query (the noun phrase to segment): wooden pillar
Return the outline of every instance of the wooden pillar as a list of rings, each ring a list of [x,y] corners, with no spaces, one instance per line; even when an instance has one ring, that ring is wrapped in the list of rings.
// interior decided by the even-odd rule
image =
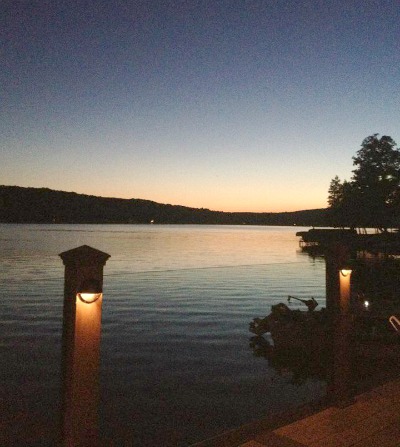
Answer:
[[[71,447],[79,446],[81,447],[98,446],[98,441],[99,365],[101,322],[103,274],[103,268],[110,255],[85,245],[59,254],[65,266],[62,348],[62,363],[61,367],[62,381],[61,410],[61,445]]]
[[[350,252],[346,246],[338,244],[334,244],[327,249],[326,256],[326,290],[327,310],[329,317],[330,324],[328,348],[330,351],[330,363],[328,366],[328,399],[334,404],[338,406],[344,406],[351,402],[353,393],[352,363],[353,341],[354,330],[350,304],[351,290],[351,270],[344,271],[348,266],[350,256]]]

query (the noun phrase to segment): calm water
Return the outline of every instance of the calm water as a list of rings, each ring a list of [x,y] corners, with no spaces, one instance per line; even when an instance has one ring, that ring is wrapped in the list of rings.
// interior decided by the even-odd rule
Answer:
[[[287,300],[288,294],[304,297],[314,296],[323,306],[325,297],[325,266],[323,260],[314,260],[298,251],[297,228],[279,227],[93,225],[4,225],[0,226],[0,371],[1,409],[6,433],[19,445],[18,436],[30,432],[34,438],[38,423],[44,433],[42,445],[50,445],[51,430],[57,420],[63,288],[63,265],[57,254],[85,243],[112,255],[105,267],[101,359],[102,402],[100,407],[103,434],[115,439],[135,439],[134,443],[125,440],[125,445],[144,446],[185,446],[272,413],[280,412],[322,396],[325,391],[323,382],[309,381],[300,386],[291,384],[290,374],[280,375],[270,367],[265,359],[255,357],[249,346],[248,324],[254,317],[269,314],[271,304]]]

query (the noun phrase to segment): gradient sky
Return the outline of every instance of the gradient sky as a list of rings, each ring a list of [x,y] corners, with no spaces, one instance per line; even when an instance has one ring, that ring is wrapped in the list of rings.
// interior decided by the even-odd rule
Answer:
[[[330,180],[336,175],[350,179],[353,158],[364,138],[374,133],[389,135],[400,144],[400,4],[398,0],[317,0],[313,1],[253,0],[169,1],[75,0],[1,0],[0,5],[1,48],[0,147],[0,184],[49,188],[103,196],[147,199],[159,202],[229,211],[286,211],[325,207]]]

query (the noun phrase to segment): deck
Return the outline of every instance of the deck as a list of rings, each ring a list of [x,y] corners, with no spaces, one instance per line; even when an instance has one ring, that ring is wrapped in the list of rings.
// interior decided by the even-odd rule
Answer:
[[[255,430],[251,435],[247,430],[239,429],[214,439],[196,445],[196,447],[347,447],[400,447],[400,379],[387,383],[356,397],[352,403],[344,408],[330,407],[275,429]]]

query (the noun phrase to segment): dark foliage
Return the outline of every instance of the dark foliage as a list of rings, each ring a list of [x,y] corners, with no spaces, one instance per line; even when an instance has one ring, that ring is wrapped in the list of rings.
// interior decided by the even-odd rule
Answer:
[[[399,227],[400,213],[400,152],[392,138],[388,136],[378,137],[378,133],[364,139],[362,143],[361,148],[353,159],[353,163],[355,167],[351,181],[342,183],[337,176],[332,180],[329,188],[328,204],[329,202],[328,218],[331,225],[335,226],[364,227],[373,227],[383,230],[393,227]]]

